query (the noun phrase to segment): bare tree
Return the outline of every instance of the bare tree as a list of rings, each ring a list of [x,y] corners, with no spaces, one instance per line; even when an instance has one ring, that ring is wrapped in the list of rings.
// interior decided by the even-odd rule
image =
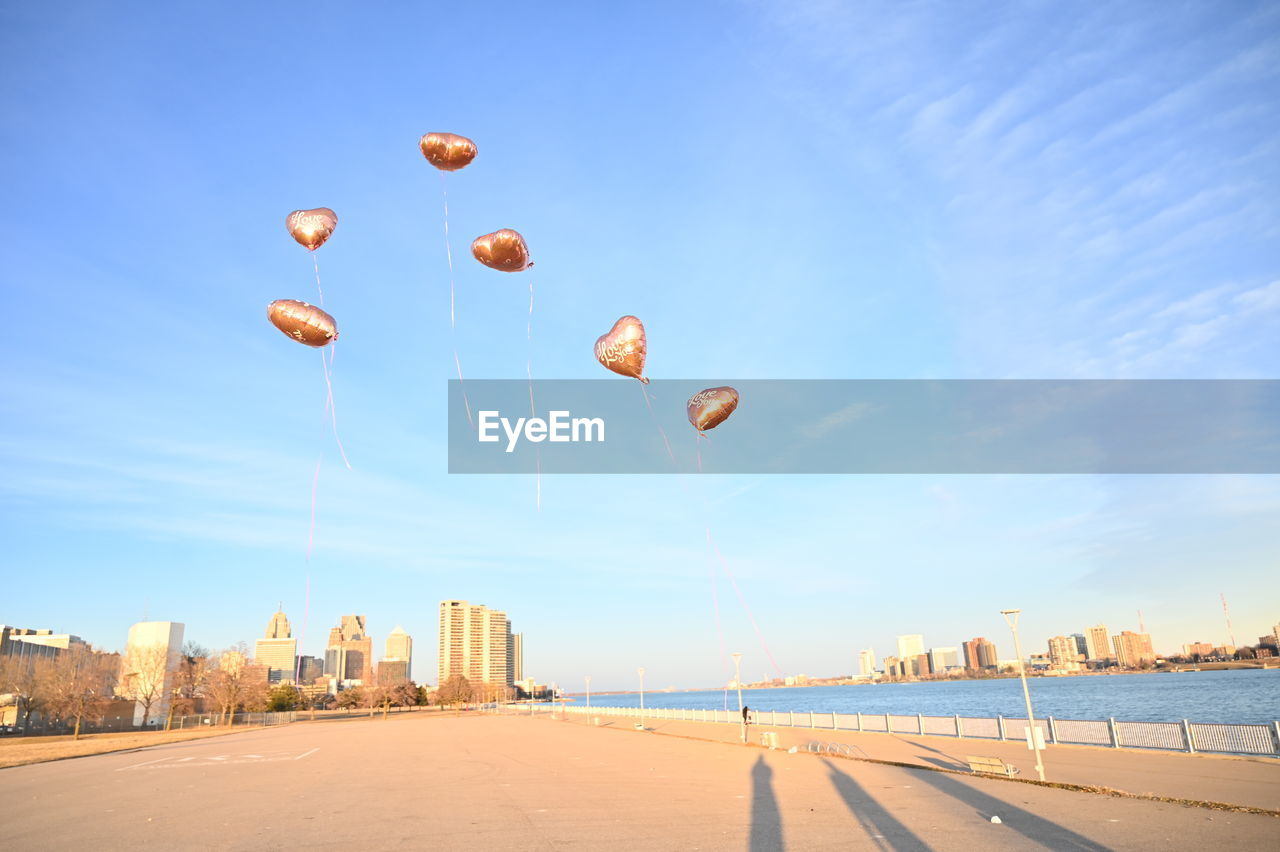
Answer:
[[[27,658],[14,655],[0,658],[0,693],[11,693],[15,700],[18,726],[25,730],[29,728],[31,714],[42,702],[51,661],[46,658]]]
[[[212,672],[210,665],[209,650],[189,640],[182,646],[172,686],[169,708],[166,720],[166,730],[170,729],[175,715],[187,715],[194,712],[203,693],[204,687]]]
[[[268,693],[268,687],[265,667],[250,664],[240,648],[232,648],[221,655],[218,667],[209,674],[204,685],[204,692],[218,707],[228,725],[232,725],[237,708],[265,706]]]
[[[98,714],[109,703],[119,667],[119,657],[95,652],[83,645],[76,645],[66,650],[54,660],[49,670],[48,701],[50,708],[62,719],[75,718],[74,738],[79,739],[83,718]]]
[[[141,725],[144,729],[148,724],[153,706],[167,696],[167,679],[173,660],[167,645],[154,644],[129,648],[124,660],[120,679],[124,695],[142,707],[143,713]]]
[[[353,687],[339,692],[336,697],[336,707],[344,709],[350,709],[362,706],[363,702],[363,689],[360,687]]]
[[[465,676],[459,675],[454,675],[438,688],[438,703],[458,705],[472,700],[474,694],[472,686]]]

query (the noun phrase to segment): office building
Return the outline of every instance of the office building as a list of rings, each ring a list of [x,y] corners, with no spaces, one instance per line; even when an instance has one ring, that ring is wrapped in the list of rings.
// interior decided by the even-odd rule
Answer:
[[[378,662],[377,676],[379,684],[387,685],[409,680],[409,665],[407,660],[389,659],[384,659]]]
[[[372,639],[366,633],[366,620],[364,615],[343,615],[339,626],[331,629],[326,652],[324,673],[333,676],[337,682],[344,684],[372,682],[373,670]]]
[[[464,676],[473,683],[510,686],[514,684],[514,661],[511,653],[514,643],[511,636],[510,623],[505,613],[480,605],[472,605],[462,600],[445,600],[440,603],[439,664],[438,674],[439,683],[443,684],[456,675]]]
[[[1084,660],[1088,659],[1088,645],[1086,637],[1081,633],[1074,633],[1069,637],[1076,642],[1076,652],[1080,660]]]
[[[998,664],[996,645],[983,637],[976,637],[971,640],[963,643],[964,664],[968,669],[977,670],[995,668]]]
[[[314,656],[308,656],[304,655],[298,657],[298,662],[297,666],[299,678],[299,683],[304,685],[312,684],[323,675],[323,660]]]
[[[412,638],[398,625],[389,635],[385,643],[385,653],[383,662],[390,662],[403,663],[403,676],[397,679],[409,680],[412,675],[412,651],[413,643]]]
[[[279,610],[271,617],[264,637],[255,641],[255,662],[267,669],[269,683],[291,683],[295,680],[296,664],[297,640],[292,638],[290,624],[284,613]]]
[[[923,641],[923,636],[920,634],[911,634],[897,637],[897,648],[898,652],[897,656],[902,659],[909,659],[925,653]]]
[[[125,698],[135,700],[134,725],[150,724],[165,717],[177,672],[184,635],[184,624],[175,622],[156,621],[135,623],[129,630],[125,655],[121,662],[121,677],[117,691]]]
[[[1107,660],[1113,657],[1110,640],[1106,626],[1100,624],[1089,628],[1085,631],[1086,643],[1086,658],[1092,660]]]

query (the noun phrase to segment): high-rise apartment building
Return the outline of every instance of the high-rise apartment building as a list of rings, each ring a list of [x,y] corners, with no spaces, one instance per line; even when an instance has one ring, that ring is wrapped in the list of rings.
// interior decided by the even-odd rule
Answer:
[[[996,647],[993,643],[983,637],[976,637],[971,640],[963,643],[964,664],[966,668],[975,670],[993,668],[997,667],[998,661]]]
[[[472,682],[509,686],[514,684],[514,663],[511,652],[513,645],[509,621],[506,613],[460,600],[445,600],[440,603],[439,683],[444,684],[451,676],[462,675]]]
[[[149,723],[165,717],[178,667],[185,628],[181,622],[137,622],[129,630],[126,651],[121,663],[121,676],[118,691],[123,697],[135,700],[134,725],[143,725],[144,719]]]
[[[291,636],[290,622],[282,611],[278,610],[272,617],[266,629],[264,638],[255,641],[255,663],[267,669],[268,679],[271,683],[294,683],[297,646],[297,640]]]
[[[69,634],[57,634],[49,629],[25,629],[0,624],[0,657],[37,658],[52,659],[74,646],[88,646],[80,637]]]
[[[1088,659],[1088,645],[1086,637],[1081,633],[1070,634],[1070,638],[1076,642],[1076,653],[1082,659]]]
[[[365,632],[365,615],[343,615],[339,627],[331,629],[325,660],[324,674],[332,675],[338,682],[353,681],[372,683],[373,673],[372,639]]]
[[[1154,664],[1156,657],[1149,634],[1126,631],[1122,631],[1120,635],[1112,637],[1112,643],[1118,665],[1123,668],[1139,668],[1145,663]]]
[[[1049,639],[1048,644],[1049,667],[1056,670],[1075,670],[1079,668],[1078,657],[1080,653],[1075,638],[1059,635]]]
[[[1106,626],[1100,624],[1089,628],[1085,631],[1086,645],[1086,658],[1092,660],[1107,660],[1113,657],[1110,640]]]
[[[867,648],[859,652],[858,661],[859,674],[863,676],[872,676],[875,672],[875,657],[873,648]]]
[[[918,656],[926,652],[924,650],[923,635],[919,634],[910,634],[897,637],[898,658],[907,659]]]

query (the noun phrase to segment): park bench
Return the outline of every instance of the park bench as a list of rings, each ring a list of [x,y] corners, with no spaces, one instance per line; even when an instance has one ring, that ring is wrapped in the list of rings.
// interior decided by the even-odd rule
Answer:
[[[1001,759],[996,757],[966,756],[971,771],[975,773],[981,773],[1003,775],[1007,777],[1014,777],[1020,771],[1015,767],[1006,763]]]

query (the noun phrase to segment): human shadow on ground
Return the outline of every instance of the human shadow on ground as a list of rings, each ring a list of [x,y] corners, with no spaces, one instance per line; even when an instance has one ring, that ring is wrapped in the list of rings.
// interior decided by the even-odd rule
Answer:
[[[941,755],[949,760],[950,764],[944,764],[940,761],[923,758],[929,762],[948,768],[958,768],[962,769],[967,767],[967,762],[963,761],[947,752],[914,740],[907,740],[900,737],[893,737],[898,741],[909,747],[915,747]]]
[[[828,770],[831,782],[849,810],[867,832],[873,843],[881,849],[897,852],[931,852],[931,848],[919,837],[875,800],[854,778],[840,771],[830,760],[822,758]]]
[[[751,771],[753,788],[751,828],[748,847],[751,852],[775,852],[783,849],[781,818],[776,797],[773,791],[771,779],[773,771],[760,755]]]
[[[974,808],[978,815],[987,820],[998,815],[1005,826],[1023,835],[1030,840],[1054,850],[1078,850],[1082,852],[1110,852],[1110,848],[1049,820],[971,786],[950,773],[930,771],[913,772],[916,779],[933,787]],[[995,780],[984,780],[976,783],[1003,783]],[[1068,796],[1072,793],[1052,791],[1059,795]],[[1010,784],[1005,784],[1012,791],[1017,788]]]

